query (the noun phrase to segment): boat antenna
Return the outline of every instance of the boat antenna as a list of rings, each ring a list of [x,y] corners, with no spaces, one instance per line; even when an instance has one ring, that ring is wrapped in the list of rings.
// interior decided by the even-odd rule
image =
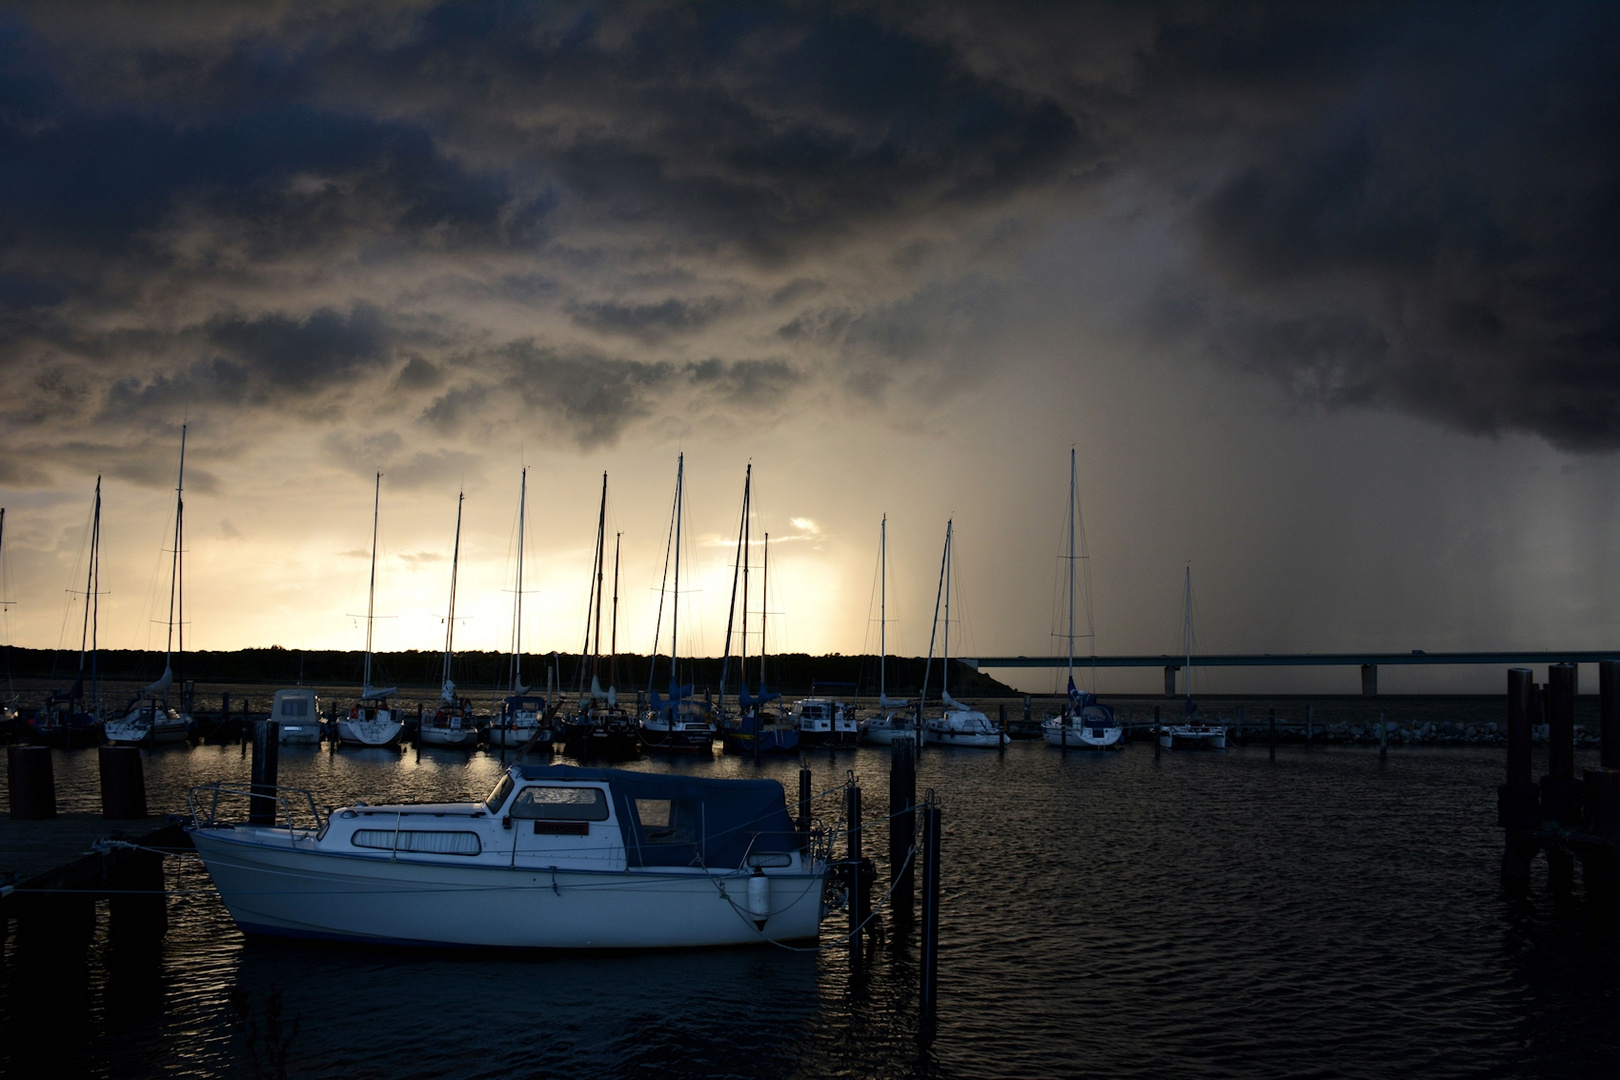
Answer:
[[[880,709],[886,696],[886,512],[880,523],[880,693]]]

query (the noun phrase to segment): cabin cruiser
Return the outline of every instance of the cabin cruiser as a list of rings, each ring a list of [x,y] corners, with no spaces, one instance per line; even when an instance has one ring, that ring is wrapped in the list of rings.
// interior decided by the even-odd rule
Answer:
[[[619,949],[712,946],[812,940],[818,935],[829,863],[822,839],[796,831],[779,781],[722,779],[567,766],[514,765],[482,802],[369,806],[361,802],[321,814],[309,793],[277,788],[275,824],[230,823],[220,817],[222,807],[240,807],[249,793],[212,784],[192,789],[189,834],[237,927],[249,934],[380,944],[512,948]]]
[[[1063,711],[1045,720],[1042,725],[1043,739],[1049,745],[1064,748],[1091,750],[1119,750],[1124,748],[1123,729],[1118,723],[1111,707],[1098,703],[1093,694],[1074,691],[1071,684],[1071,693]]]
[[[854,746],[858,737],[859,726],[852,708],[845,703],[826,698],[815,697],[796,700],[789,717],[798,730],[801,744],[805,746]]]
[[[279,726],[279,743],[292,745],[319,744],[321,737],[320,701],[313,690],[302,688],[276,690],[268,720],[277,722]]]
[[[924,724],[924,739],[927,744],[982,748],[998,748],[1010,743],[1010,737],[999,729],[982,711],[969,708],[952,698],[948,693],[943,695],[945,710],[940,716],[929,718]]]

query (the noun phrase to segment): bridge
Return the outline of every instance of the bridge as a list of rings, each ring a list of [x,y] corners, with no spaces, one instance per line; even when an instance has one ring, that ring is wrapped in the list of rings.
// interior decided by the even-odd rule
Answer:
[[[1483,664],[1511,667],[1566,663],[1592,663],[1620,659],[1620,649],[1614,650],[1452,652],[1358,653],[1240,654],[1195,654],[1190,658],[1192,667],[1305,667],[1360,666],[1363,696],[1376,696],[1378,666],[1447,665]],[[1074,666],[1084,668],[1163,667],[1166,696],[1176,696],[1176,674],[1188,661],[1186,655],[1148,655],[1100,656],[1074,657]],[[959,662],[976,669],[1017,668],[1065,668],[1070,660],[1065,656],[992,656],[963,659]]]

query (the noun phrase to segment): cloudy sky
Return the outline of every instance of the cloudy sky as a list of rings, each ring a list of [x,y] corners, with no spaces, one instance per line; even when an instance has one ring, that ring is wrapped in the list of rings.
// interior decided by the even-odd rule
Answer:
[[[78,647],[85,537],[96,476],[103,476],[102,645],[161,648],[180,427],[186,423],[187,645],[359,648],[363,643],[374,475],[381,471],[378,647],[440,647],[458,490],[466,490],[456,640],[465,647],[509,647],[519,474],[529,468],[525,648],[579,649],[604,470],[610,533],[622,534],[620,641],[631,652],[651,648],[678,453],[687,461],[681,652],[721,651],[745,465],[754,464],[753,537],[770,539],[771,651],[876,651],[878,524],[888,514],[890,651],[926,652],[946,520],[955,520],[952,653],[1052,653],[1071,448],[1076,451],[1099,654],[1180,651],[1183,572],[1191,565],[1198,648],[1209,652],[1610,647],[1620,636],[1620,303],[1620,13],[1610,4],[1367,5],[375,4],[0,4],[0,471],[9,643]],[[1218,689],[1354,686],[1347,672],[1214,676]],[[1384,672],[1384,688],[1497,688],[1500,672]],[[1155,686],[1158,672],[1102,675],[1103,690]]]

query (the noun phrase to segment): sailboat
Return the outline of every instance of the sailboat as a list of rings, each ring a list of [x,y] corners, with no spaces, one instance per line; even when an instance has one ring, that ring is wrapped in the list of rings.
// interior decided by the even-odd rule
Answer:
[[[403,724],[389,699],[397,692],[395,688],[378,689],[372,686],[373,636],[377,541],[380,506],[380,471],[375,480],[373,535],[368,593],[368,610],[366,620],[366,647],[360,700],[344,715],[339,715],[335,722],[339,745],[378,747],[397,745],[403,730]]]
[[[551,742],[549,730],[545,730],[548,703],[546,698],[529,693],[530,689],[522,683],[521,665],[522,653],[521,635],[522,625],[523,570],[526,518],[526,467],[521,475],[513,617],[512,648],[509,661],[508,696],[503,700],[500,713],[492,719],[488,733],[490,745],[500,748],[521,749],[532,744],[544,744],[548,750]]]
[[[972,709],[952,698],[948,691],[949,658],[950,592],[953,522],[948,520],[942,564],[940,587],[944,602],[943,660],[941,698],[944,707],[941,715],[927,719],[924,725],[924,741],[932,744],[980,748],[998,748],[1010,742],[1009,736],[997,728],[982,711]],[[936,596],[936,612],[940,603]],[[924,695],[926,691],[926,675],[925,671]]]
[[[619,535],[615,539],[615,569],[613,591],[613,612],[610,629],[612,639],[609,684],[605,691],[601,685],[601,647],[602,597],[605,575],[605,536],[608,475],[604,471],[590,595],[588,599],[585,636],[581,656],[576,714],[562,726],[565,751],[581,759],[616,761],[629,759],[639,755],[639,739],[636,722],[629,712],[618,704],[616,685],[616,628],[619,560]],[[588,669],[590,677],[589,689],[583,683]]]
[[[669,693],[667,700],[651,688],[657,666],[658,632],[656,628],[649,673],[648,708],[641,718],[641,739],[644,746],[673,751],[711,751],[718,731],[710,709],[692,699],[693,686],[679,683],[678,650],[678,621],[680,598],[681,532],[683,501],[684,458],[684,453],[678,457],[677,474],[671,524],[670,540],[666,547],[666,565],[661,591],[669,579],[669,551],[673,549],[674,581]]]
[[[862,722],[859,727],[859,741],[875,745],[891,745],[896,737],[914,738],[914,721],[909,701],[905,699],[890,699],[886,693],[886,513],[880,525],[880,653],[879,668],[880,682],[878,702],[879,714]]]
[[[99,714],[99,681],[97,667],[97,626],[99,610],[99,543],[101,508],[101,476],[97,477],[91,520],[79,665],[75,681],[68,690],[51,694],[46,700],[34,725],[33,740],[45,745],[67,748],[95,745],[103,738],[103,724]],[[0,528],[3,528],[3,510],[0,510]]]
[[[1180,749],[1226,749],[1226,727],[1203,723],[1197,713],[1197,706],[1192,696],[1191,678],[1192,674],[1191,651],[1191,591],[1189,566],[1186,570],[1184,598],[1185,619],[1186,683],[1185,717],[1182,723],[1161,728],[1158,737],[1160,747]]]
[[[1076,544],[1078,501],[1075,451],[1071,447],[1071,476],[1069,504],[1067,572],[1068,598],[1068,660],[1067,699],[1061,711],[1043,722],[1042,731],[1045,742],[1053,746],[1090,750],[1118,750],[1124,747],[1123,730],[1117,722],[1111,707],[1098,703],[1093,694],[1079,692],[1074,679]],[[1081,559],[1089,557],[1082,551]]]
[[[478,732],[466,699],[458,697],[452,675],[456,591],[459,562],[459,548],[464,492],[459,492],[452,561],[445,644],[441,677],[441,700],[432,715],[423,717],[416,735],[418,745],[465,748],[472,748],[478,741]]]
[[[169,707],[168,692],[173,683],[173,660],[176,626],[180,626],[179,649],[183,653],[184,631],[182,562],[183,542],[183,486],[186,428],[183,424],[177,485],[177,499],[171,563],[170,600],[165,665],[163,676],[137,693],[122,719],[106,722],[104,729],[108,743],[116,745],[147,745],[186,742],[192,733],[192,718]]]
[[[738,665],[737,715],[721,726],[723,747],[727,752],[752,753],[756,761],[761,753],[796,753],[800,743],[798,727],[767,706],[781,697],[780,693],[768,691],[766,684],[766,652],[765,626],[768,590],[768,532],[764,538],[765,563],[762,585],[761,636],[758,693],[750,693],[747,677],[747,649],[750,587],[751,521],[751,462],[746,472],[731,604],[728,610],[728,623],[720,686],[720,701],[723,709],[728,684],[731,660],[732,616],[736,613],[739,576],[742,596]]]

